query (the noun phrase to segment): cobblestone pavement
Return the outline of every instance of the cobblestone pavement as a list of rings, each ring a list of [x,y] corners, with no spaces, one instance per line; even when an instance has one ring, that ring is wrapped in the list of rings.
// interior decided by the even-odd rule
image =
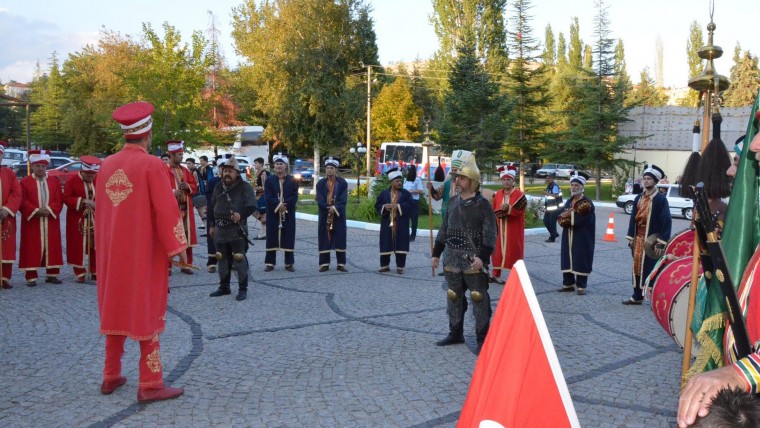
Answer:
[[[379,273],[378,232],[349,229],[348,273],[317,273],[317,223],[298,220],[295,273],[284,271],[280,253],[275,271],[263,273],[263,240],[249,250],[253,281],[246,301],[236,302],[233,296],[207,297],[218,285],[218,276],[203,271],[190,277],[173,271],[167,327],[161,341],[166,382],[185,388],[185,395],[176,400],[145,405],[136,404],[138,345],[129,340],[123,361],[128,383],[108,397],[99,393],[105,340],[100,336],[95,285],[75,283],[70,267],[63,268],[63,285],[24,286],[22,276],[16,271],[12,290],[0,290],[0,426],[120,426],[391,427],[455,427],[476,360],[472,314],[466,318],[466,344],[439,348],[433,344],[447,333],[443,277],[431,277],[428,237],[420,237],[413,243],[405,274]],[[545,243],[546,234],[527,235],[525,259],[581,422],[584,427],[667,427],[675,424],[681,351],[658,325],[648,307],[624,307],[619,302],[630,295],[631,258],[624,237],[629,217],[616,208],[598,208],[595,263],[586,296],[554,292],[561,283],[558,243]],[[610,211],[615,212],[617,242],[602,242]],[[491,287],[493,306],[497,304],[503,285]],[[195,249],[195,259],[203,265],[205,245]],[[677,219],[673,229],[686,228],[687,222]]]

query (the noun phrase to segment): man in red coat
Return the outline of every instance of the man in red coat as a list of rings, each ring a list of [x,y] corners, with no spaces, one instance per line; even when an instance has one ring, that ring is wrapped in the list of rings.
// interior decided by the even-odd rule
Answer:
[[[198,185],[193,175],[186,167],[182,165],[182,160],[184,153],[184,141],[168,141],[167,146],[169,158],[169,181],[172,187],[176,201],[181,211],[187,240],[189,244],[187,250],[187,259],[189,264],[192,264],[193,260],[192,248],[197,245],[197,237],[195,225],[194,207],[192,197],[195,192]],[[182,268],[180,272],[190,275],[194,274],[191,268]]]
[[[92,156],[82,156],[80,159],[82,167],[81,171],[69,179],[64,186],[63,196],[64,202],[67,207],[66,224],[67,262],[71,265],[79,283],[83,283],[88,273],[94,281],[96,277],[96,261],[94,241],[95,182],[95,178],[101,162],[99,158]]]
[[[39,150],[29,151],[29,160],[31,164],[32,174],[23,178],[20,183],[22,191],[22,201],[20,209],[22,214],[21,229],[21,241],[19,263],[19,269],[25,272],[26,284],[31,287],[36,285],[38,269],[45,268],[47,276],[45,282],[56,284],[63,283],[58,277],[63,261],[60,227],[60,216],[63,206],[62,190],[60,180],[54,177],[47,177],[46,169],[49,162],[49,156],[45,151]]]
[[[524,257],[524,239],[526,198],[521,190],[515,187],[516,168],[501,166],[498,171],[504,187],[496,192],[492,204],[497,220],[497,236],[496,247],[492,257],[493,270],[489,280],[499,284],[504,283],[499,279],[502,269],[510,270],[515,262]]]
[[[9,281],[12,275],[12,269],[16,254],[16,223],[15,216],[20,207],[22,195],[21,188],[15,173],[9,168],[0,166],[0,237],[1,241],[0,248],[0,259],[2,262],[2,288],[7,289],[12,288]],[[6,142],[0,140],[0,157],[4,154]]]
[[[168,292],[167,261],[178,255],[181,263],[186,263],[187,241],[180,211],[175,200],[170,197],[171,188],[166,178],[166,165],[158,158],[147,153],[152,141],[152,105],[144,101],[125,105],[115,110],[111,117],[120,123],[126,140],[124,147],[120,152],[110,156],[101,165],[96,193],[98,207],[95,213],[95,245],[97,251],[98,281],[98,303],[101,323],[100,332],[105,335],[105,364],[101,393],[110,394],[127,381],[121,374],[121,358],[127,336],[140,342],[138,402],[147,402],[174,398],[183,394],[183,389],[164,386],[158,336],[165,328]]]

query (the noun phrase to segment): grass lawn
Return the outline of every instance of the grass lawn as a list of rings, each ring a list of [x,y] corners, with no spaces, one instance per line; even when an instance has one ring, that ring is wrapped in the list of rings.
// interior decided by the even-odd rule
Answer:
[[[533,184],[526,184],[525,189],[525,193],[532,196],[543,196],[543,192],[546,187],[545,181],[536,179]],[[606,202],[615,202],[616,198],[613,198],[611,188],[613,184],[609,181],[603,181],[601,184],[601,201]],[[584,193],[593,200],[595,200],[596,194],[596,184],[594,180],[589,180],[585,187]],[[561,180],[556,180],[562,190],[564,199],[570,196],[570,186],[569,181]],[[502,186],[494,184],[492,185],[488,185],[484,186],[493,190],[499,190]]]
[[[315,215],[318,214],[318,206],[314,203],[308,202],[303,204],[302,201],[313,201],[313,197],[306,195],[299,195],[299,203],[297,207],[297,211],[302,213]],[[347,218],[350,220],[357,220],[355,213],[357,209],[358,205],[355,197],[351,197],[346,207],[347,213]],[[418,219],[418,229],[429,229],[429,219],[428,212],[420,213]],[[544,227],[541,219],[534,219],[529,216],[526,216],[526,228]],[[433,213],[433,229],[439,229],[442,219],[441,215]],[[372,222],[375,223],[379,223],[379,220]],[[368,198],[362,198],[362,201],[366,200]],[[363,221],[367,220],[359,220]]]

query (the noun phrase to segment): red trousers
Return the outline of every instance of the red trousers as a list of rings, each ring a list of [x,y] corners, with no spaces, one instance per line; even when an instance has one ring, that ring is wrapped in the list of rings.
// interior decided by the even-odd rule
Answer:
[[[141,354],[139,365],[139,388],[146,388],[151,389],[164,388],[160,353],[159,338],[157,334],[153,339],[143,341],[139,341]],[[104,380],[117,380],[121,375],[121,358],[124,352],[124,345],[126,340],[126,336],[114,335],[106,335],[105,348],[105,363],[103,375]]]
[[[28,283],[35,280],[38,278],[38,274],[37,270],[25,270],[25,278]],[[51,277],[57,277],[60,272],[60,268],[46,268],[46,276]]]
[[[10,281],[10,279],[12,275],[13,262],[3,262],[2,265],[2,280],[6,281]]]

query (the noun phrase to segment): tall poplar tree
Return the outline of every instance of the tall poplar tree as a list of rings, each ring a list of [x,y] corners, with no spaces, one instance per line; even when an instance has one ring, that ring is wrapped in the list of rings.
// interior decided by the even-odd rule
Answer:
[[[544,64],[549,67],[552,72],[557,62],[557,58],[556,45],[553,32],[550,24],[547,24],[545,31],[545,36],[544,49],[541,57]]]
[[[703,61],[698,55],[698,51],[704,44],[702,29],[697,21],[693,21],[690,26],[689,35],[686,48],[687,61],[689,69],[689,74],[686,78],[686,81],[702,73],[704,66]],[[685,97],[678,100],[678,105],[685,106],[696,107],[699,103],[699,93],[693,90],[689,90]]]
[[[573,67],[580,68],[583,64],[583,51],[584,45],[580,37],[579,21],[577,17],[573,17],[570,29],[570,36],[568,52],[568,62]]]

